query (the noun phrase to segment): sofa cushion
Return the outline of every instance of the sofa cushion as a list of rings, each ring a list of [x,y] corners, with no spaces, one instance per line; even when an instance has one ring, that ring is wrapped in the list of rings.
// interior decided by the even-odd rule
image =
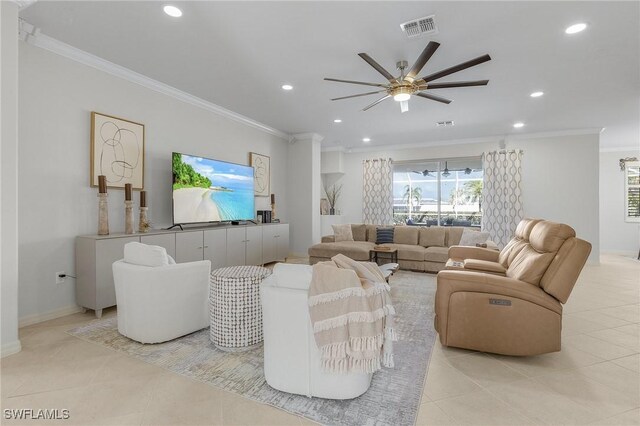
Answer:
[[[417,245],[419,236],[419,228],[408,226],[396,226],[394,229],[393,243],[397,244],[412,245]]]
[[[367,229],[365,224],[351,224],[351,228],[354,242],[355,241],[366,241],[367,239]]]
[[[449,246],[459,245],[460,240],[464,229],[463,227],[445,227],[446,236],[445,241],[446,246],[451,247]]]
[[[437,247],[428,247],[424,249],[424,259],[425,261],[446,263],[449,257],[448,252],[448,247]]]
[[[377,225],[366,225],[367,232],[367,236],[366,241],[373,243],[375,243],[377,238]]]
[[[326,258],[330,258],[340,253],[352,259],[360,261],[368,261],[369,257],[369,251],[374,248],[374,244],[369,242],[351,241],[346,241],[344,242],[320,243],[309,248],[308,253],[310,257]]]
[[[419,233],[419,244],[424,247],[429,247],[433,246],[440,247],[445,247],[445,241],[446,233],[444,227],[421,227]]]
[[[425,248],[421,247],[423,246],[408,244],[392,244],[385,244],[385,245],[398,250],[398,259],[405,260],[424,261],[424,254]]]
[[[542,277],[555,257],[555,253],[541,253],[537,251],[529,245],[526,245],[514,259],[509,266],[506,272],[506,276],[511,278],[529,283],[538,286]]]
[[[380,227],[376,229],[376,244],[380,244],[393,243],[394,241],[394,227]]]
[[[347,224],[334,224],[332,226],[334,233],[335,238],[335,242],[348,241],[354,241],[351,225]]]
[[[464,229],[458,245],[465,246],[475,246],[478,244],[485,244],[489,237],[489,232],[475,231],[467,228]]]
[[[156,267],[169,265],[168,256],[164,247],[144,244],[136,242],[131,242],[124,245],[124,261],[131,264],[143,266]]]

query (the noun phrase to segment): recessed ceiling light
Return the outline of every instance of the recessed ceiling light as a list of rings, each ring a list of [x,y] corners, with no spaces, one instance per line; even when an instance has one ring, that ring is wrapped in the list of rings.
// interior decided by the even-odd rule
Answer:
[[[166,14],[172,17],[181,17],[182,15],[182,11],[178,8],[174,6],[168,5],[163,7],[163,9]]]
[[[513,127],[516,128],[520,128],[524,127],[524,123],[520,122],[517,122],[513,124]]]
[[[343,121],[340,119],[334,119],[334,123],[340,123]]]
[[[288,91],[293,89],[293,86],[292,86],[288,84],[285,84],[281,86],[283,90],[287,90]]]
[[[535,98],[540,97],[544,95],[544,92],[540,91],[537,91],[532,93],[531,92],[530,97],[531,97]]]
[[[565,33],[568,34],[575,34],[580,32],[586,29],[587,25],[588,24],[582,23],[577,23],[566,28]]]
[[[367,137],[366,137],[361,140],[366,143],[367,143],[371,141],[371,139]]]

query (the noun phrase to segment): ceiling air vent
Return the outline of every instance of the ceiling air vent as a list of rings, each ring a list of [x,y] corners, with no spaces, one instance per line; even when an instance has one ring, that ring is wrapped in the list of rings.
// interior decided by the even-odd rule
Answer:
[[[437,127],[445,127],[454,126],[454,121],[452,120],[448,121],[440,121],[436,123]]]
[[[425,17],[421,18],[404,23],[400,25],[401,29],[405,32],[408,38],[414,38],[430,34],[436,34],[438,30],[434,19],[435,15]]]

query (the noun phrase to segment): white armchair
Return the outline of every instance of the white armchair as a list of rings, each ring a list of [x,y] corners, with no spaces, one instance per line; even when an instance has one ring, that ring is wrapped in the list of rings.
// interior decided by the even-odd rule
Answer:
[[[161,247],[144,245],[139,243],[130,243],[125,246],[125,259],[117,261],[113,264],[113,271],[117,304],[118,331],[123,335],[142,343],[161,343],[191,333],[209,326],[208,312],[208,292],[210,268],[210,260],[176,264]],[[155,252],[148,256],[151,251]]]
[[[363,373],[331,374],[320,369],[320,354],[314,338],[307,300],[312,268],[308,265],[302,265],[278,263],[274,268],[273,273],[261,283],[261,295],[263,311],[264,355],[264,367],[265,379],[270,386],[278,390],[290,393],[332,399],[349,399],[357,397],[367,391],[371,383],[372,375]]]

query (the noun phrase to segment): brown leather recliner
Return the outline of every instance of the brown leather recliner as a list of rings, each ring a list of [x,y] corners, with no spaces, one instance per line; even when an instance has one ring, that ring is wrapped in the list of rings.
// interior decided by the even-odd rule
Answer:
[[[562,305],[567,300],[591,250],[591,244],[576,237],[575,231],[568,225],[546,221],[536,221],[532,226],[530,222],[520,224],[515,238],[499,253],[469,248],[464,252],[457,247],[450,248],[450,254],[483,256],[479,260],[505,265],[499,259],[507,262],[503,277],[497,270],[491,273],[463,269],[442,271],[438,273],[435,306],[435,326],[443,345],[508,355],[534,355],[561,350]]]

